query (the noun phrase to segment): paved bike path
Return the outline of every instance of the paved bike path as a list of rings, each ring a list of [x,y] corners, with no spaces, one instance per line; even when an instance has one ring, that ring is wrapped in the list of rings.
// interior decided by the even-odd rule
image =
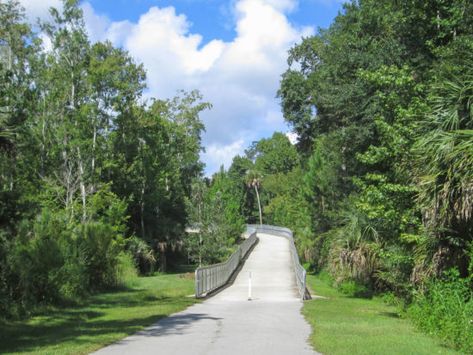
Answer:
[[[147,329],[100,350],[95,353],[100,355],[111,354],[151,354],[234,355],[254,354],[259,355],[296,354],[301,355],[316,354],[308,344],[307,339],[310,333],[310,326],[299,312],[302,306],[297,290],[288,240],[282,237],[258,233],[259,242],[249,256],[240,272],[232,285],[213,297],[199,304],[194,305],[183,311],[162,319]],[[248,302],[248,278],[250,271],[252,278],[252,300]]]

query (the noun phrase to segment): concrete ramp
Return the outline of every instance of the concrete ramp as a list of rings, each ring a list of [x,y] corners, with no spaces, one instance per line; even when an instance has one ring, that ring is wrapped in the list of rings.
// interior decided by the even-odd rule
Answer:
[[[214,296],[183,311],[161,320],[145,330],[100,350],[95,354],[188,354],[197,355],[212,354],[219,355],[272,354],[316,354],[308,344],[307,340],[310,333],[310,327],[300,313],[302,305],[296,284],[288,239],[272,235],[258,233],[259,242],[249,256],[235,280],[233,284]],[[252,300],[248,301],[248,279],[250,271],[252,278]]]
[[[252,285],[252,300],[260,302],[269,301],[298,301],[300,298],[297,289],[291,254],[289,247],[289,240],[285,238],[261,233],[257,233],[259,242],[246,261],[234,282],[233,285],[215,296],[213,299],[223,301],[241,301],[248,298],[249,275],[251,271]]]

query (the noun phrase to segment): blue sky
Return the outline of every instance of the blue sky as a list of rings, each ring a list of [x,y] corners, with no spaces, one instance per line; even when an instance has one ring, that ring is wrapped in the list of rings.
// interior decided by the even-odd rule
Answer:
[[[327,28],[341,8],[341,0],[107,0],[85,0],[81,2],[88,31],[92,41],[108,40],[125,49],[146,68],[149,89],[146,93],[147,97],[168,98],[175,96],[178,90],[200,90],[206,101],[213,103],[213,109],[202,114],[206,130],[202,140],[206,150],[202,155],[207,176],[218,170],[222,163],[227,169],[234,155],[241,154],[252,141],[269,136],[275,131],[289,132],[283,119],[276,95],[281,74],[286,70],[287,51],[303,37],[314,34],[318,28]],[[45,17],[49,6],[60,6],[60,0],[21,0],[30,19],[37,17]]]
[[[147,12],[151,6],[166,7],[171,6],[175,8],[177,13],[184,13],[192,23],[192,31],[201,34],[204,38],[204,43],[217,37],[228,42],[235,37],[235,33],[232,16],[232,5],[233,1],[213,0],[177,0],[173,1],[165,0],[90,0],[89,2],[98,13],[106,15],[114,21],[130,20],[136,22],[142,14]],[[290,21],[301,25],[319,27],[323,28],[328,27],[340,8],[340,1],[320,0],[300,0],[296,9],[287,15]]]

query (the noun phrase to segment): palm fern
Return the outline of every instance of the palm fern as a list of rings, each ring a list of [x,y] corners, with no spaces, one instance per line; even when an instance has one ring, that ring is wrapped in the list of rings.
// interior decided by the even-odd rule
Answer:
[[[380,244],[377,231],[358,214],[355,212],[347,212],[344,225],[334,231],[332,246],[329,258],[330,259],[329,268],[332,274],[337,276],[336,282],[339,283],[349,280],[355,280],[360,283],[367,285],[371,283],[373,276],[379,265],[379,257],[378,252]]]
[[[422,135],[418,141],[416,147],[418,158],[419,180],[419,200],[424,211],[426,223],[436,229],[443,228],[464,228],[471,230],[473,199],[473,75],[467,75],[462,79],[454,79],[444,82],[436,89],[432,100],[433,104],[433,109],[426,121],[422,123]]]

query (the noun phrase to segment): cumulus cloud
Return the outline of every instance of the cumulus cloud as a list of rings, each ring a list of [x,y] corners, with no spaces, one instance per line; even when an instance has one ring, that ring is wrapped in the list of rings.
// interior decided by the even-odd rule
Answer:
[[[106,38],[106,34],[111,26],[111,22],[107,16],[98,14],[95,12],[91,4],[86,2],[81,5],[85,21],[86,27],[87,32],[91,41],[94,42],[100,41]]]
[[[173,7],[160,8],[153,7],[146,13],[142,15],[137,23],[117,24],[113,23],[102,33],[108,38],[127,49],[138,61],[143,62],[148,73],[149,96],[172,97],[178,89],[191,90],[197,88],[202,92],[205,98],[213,104],[213,110],[203,114],[203,119],[207,129],[204,140],[207,151],[203,156],[208,172],[216,171],[223,162],[227,168],[233,155],[241,153],[247,144],[263,136],[268,136],[275,130],[287,130],[275,98],[281,73],[286,69],[287,50],[302,37],[313,33],[313,27],[297,28],[288,21],[287,13],[295,9],[297,2],[293,0],[239,0],[233,2],[236,36],[232,41],[226,42],[216,39],[204,44],[202,36],[191,32],[191,25],[184,14],[177,14]]]
[[[45,19],[49,19],[49,10],[52,6],[59,9],[62,8],[62,0],[19,0],[20,4],[25,8],[26,15],[31,23],[36,23],[37,18]]]
[[[159,97],[170,97],[180,88],[185,89],[198,88],[200,84],[204,84],[205,79],[201,78],[202,74],[210,70],[226,46],[221,40],[213,40],[202,47],[202,35],[189,33],[190,24],[184,15],[176,13],[173,7],[160,8],[152,7],[147,13],[141,16],[137,24],[132,27],[130,33],[124,33],[125,37],[122,39],[124,47],[129,50],[132,55],[145,65],[148,73],[150,92]]]
[[[242,152],[249,143],[262,137],[271,135],[274,130],[287,130],[275,98],[281,75],[286,68],[287,50],[303,37],[314,33],[313,27],[300,28],[289,22],[287,15],[298,7],[298,0],[232,0],[230,4],[236,35],[232,41],[223,41],[217,38],[205,43],[201,35],[192,31],[192,26],[185,14],[176,13],[175,7],[152,7],[134,23],[129,21],[113,22],[105,16],[95,13],[93,8],[87,1],[82,4],[88,31],[94,41],[107,39],[128,50],[137,61],[143,63],[147,71],[149,91],[147,95],[160,98],[170,98],[180,89],[188,90],[199,89],[207,100],[213,104],[213,109],[201,115],[207,128],[203,140],[207,152],[202,156],[207,165],[207,173],[215,172],[222,163],[227,167],[234,155]],[[35,0],[22,0],[34,4]],[[59,0],[46,0],[52,3]]]
[[[203,156],[206,162],[215,168],[211,171],[213,172],[217,171],[218,168],[223,165],[226,168],[230,167],[233,157],[241,153],[245,148],[245,142],[243,139],[239,139],[226,145],[224,144],[213,143],[209,144]]]

